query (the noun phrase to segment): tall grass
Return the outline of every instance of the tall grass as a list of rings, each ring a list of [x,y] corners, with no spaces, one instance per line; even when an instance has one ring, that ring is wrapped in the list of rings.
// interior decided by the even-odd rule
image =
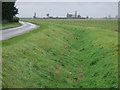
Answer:
[[[114,88],[118,87],[118,51],[118,47],[117,49],[118,43],[118,36],[116,31],[117,27],[117,21],[115,20],[59,20],[24,20],[22,21],[26,21],[34,23],[40,25],[40,28],[37,29],[29,33],[15,37],[11,39],[3,41],[3,56],[2,54],[3,60],[3,87],[5,88],[9,87],[13,88],[20,88],[18,87],[27,88],[38,88],[42,87],[51,88]]]

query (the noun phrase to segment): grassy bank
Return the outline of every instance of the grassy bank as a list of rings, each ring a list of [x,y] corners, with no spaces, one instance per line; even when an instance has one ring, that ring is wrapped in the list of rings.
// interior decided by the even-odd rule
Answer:
[[[72,87],[72,88],[76,87],[81,88],[96,88],[94,87],[101,88],[113,88],[117,87],[118,83],[118,50],[117,45],[118,47],[117,21],[115,20],[25,20],[23,21],[27,21],[40,25],[40,28],[37,29],[29,33],[15,37],[11,39],[3,41],[3,56],[2,54],[3,60],[3,87],[20,88],[18,87],[27,88],[25,87],[34,88],[47,87],[51,88],[52,87],[67,88]]]
[[[6,29],[10,28],[17,27],[21,25],[20,23],[6,23],[8,24],[4,24],[0,25],[0,30],[3,29],[3,30]]]

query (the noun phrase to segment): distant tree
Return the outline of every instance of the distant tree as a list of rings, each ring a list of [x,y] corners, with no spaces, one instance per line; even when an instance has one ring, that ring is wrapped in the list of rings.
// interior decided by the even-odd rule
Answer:
[[[108,19],[106,15],[105,19]]]
[[[2,20],[6,20],[10,22],[10,20],[11,22],[13,18],[17,13],[18,15],[18,10],[15,6],[15,2],[3,2],[2,5]]]
[[[86,19],[90,18],[88,17],[87,15]]]
[[[78,18],[81,18],[80,14],[79,16],[78,14]]]
[[[46,15],[49,19],[50,14],[48,13]]]

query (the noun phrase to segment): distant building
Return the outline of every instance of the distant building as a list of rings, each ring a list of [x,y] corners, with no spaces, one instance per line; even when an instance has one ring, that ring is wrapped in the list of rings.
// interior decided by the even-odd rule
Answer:
[[[35,11],[33,18],[36,19],[37,17],[36,18],[36,13]]]
[[[108,15],[108,18],[111,19],[111,15]]]
[[[69,13],[67,13],[66,17],[57,17],[59,16],[56,17],[52,16],[48,13],[45,15],[48,17],[42,17],[44,18],[37,17],[36,11],[35,13],[34,11],[33,19],[88,19],[89,17],[88,16],[84,17],[82,17],[79,13],[78,14],[76,10],[73,14]]]
[[[78,15],[76,10],[74,14],[71,14],[67,13],[67,18],[71,18],[76,19],[74,18],[78,19],[82,18],[79,14]]]
[[[77,17],[77,11],[75,11],[75,17]]]
[[[87,19],[89,19],[88,15],[86,18]]]
[[[67,18],[72,18],[74,16],[71,14],[67,13]]]

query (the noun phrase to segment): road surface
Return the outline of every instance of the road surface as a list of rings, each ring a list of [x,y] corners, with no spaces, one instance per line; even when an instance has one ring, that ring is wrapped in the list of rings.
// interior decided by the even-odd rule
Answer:
[[[19,27],[12,28],[3,30],[0,30],[0,40],[4,40],[9,39],[16,36],[21,35],[25,33],[27,33],[39,27],[39,26],[36,25],[28,22],[24,22],[20,21],[19,23],[23,24]]]

